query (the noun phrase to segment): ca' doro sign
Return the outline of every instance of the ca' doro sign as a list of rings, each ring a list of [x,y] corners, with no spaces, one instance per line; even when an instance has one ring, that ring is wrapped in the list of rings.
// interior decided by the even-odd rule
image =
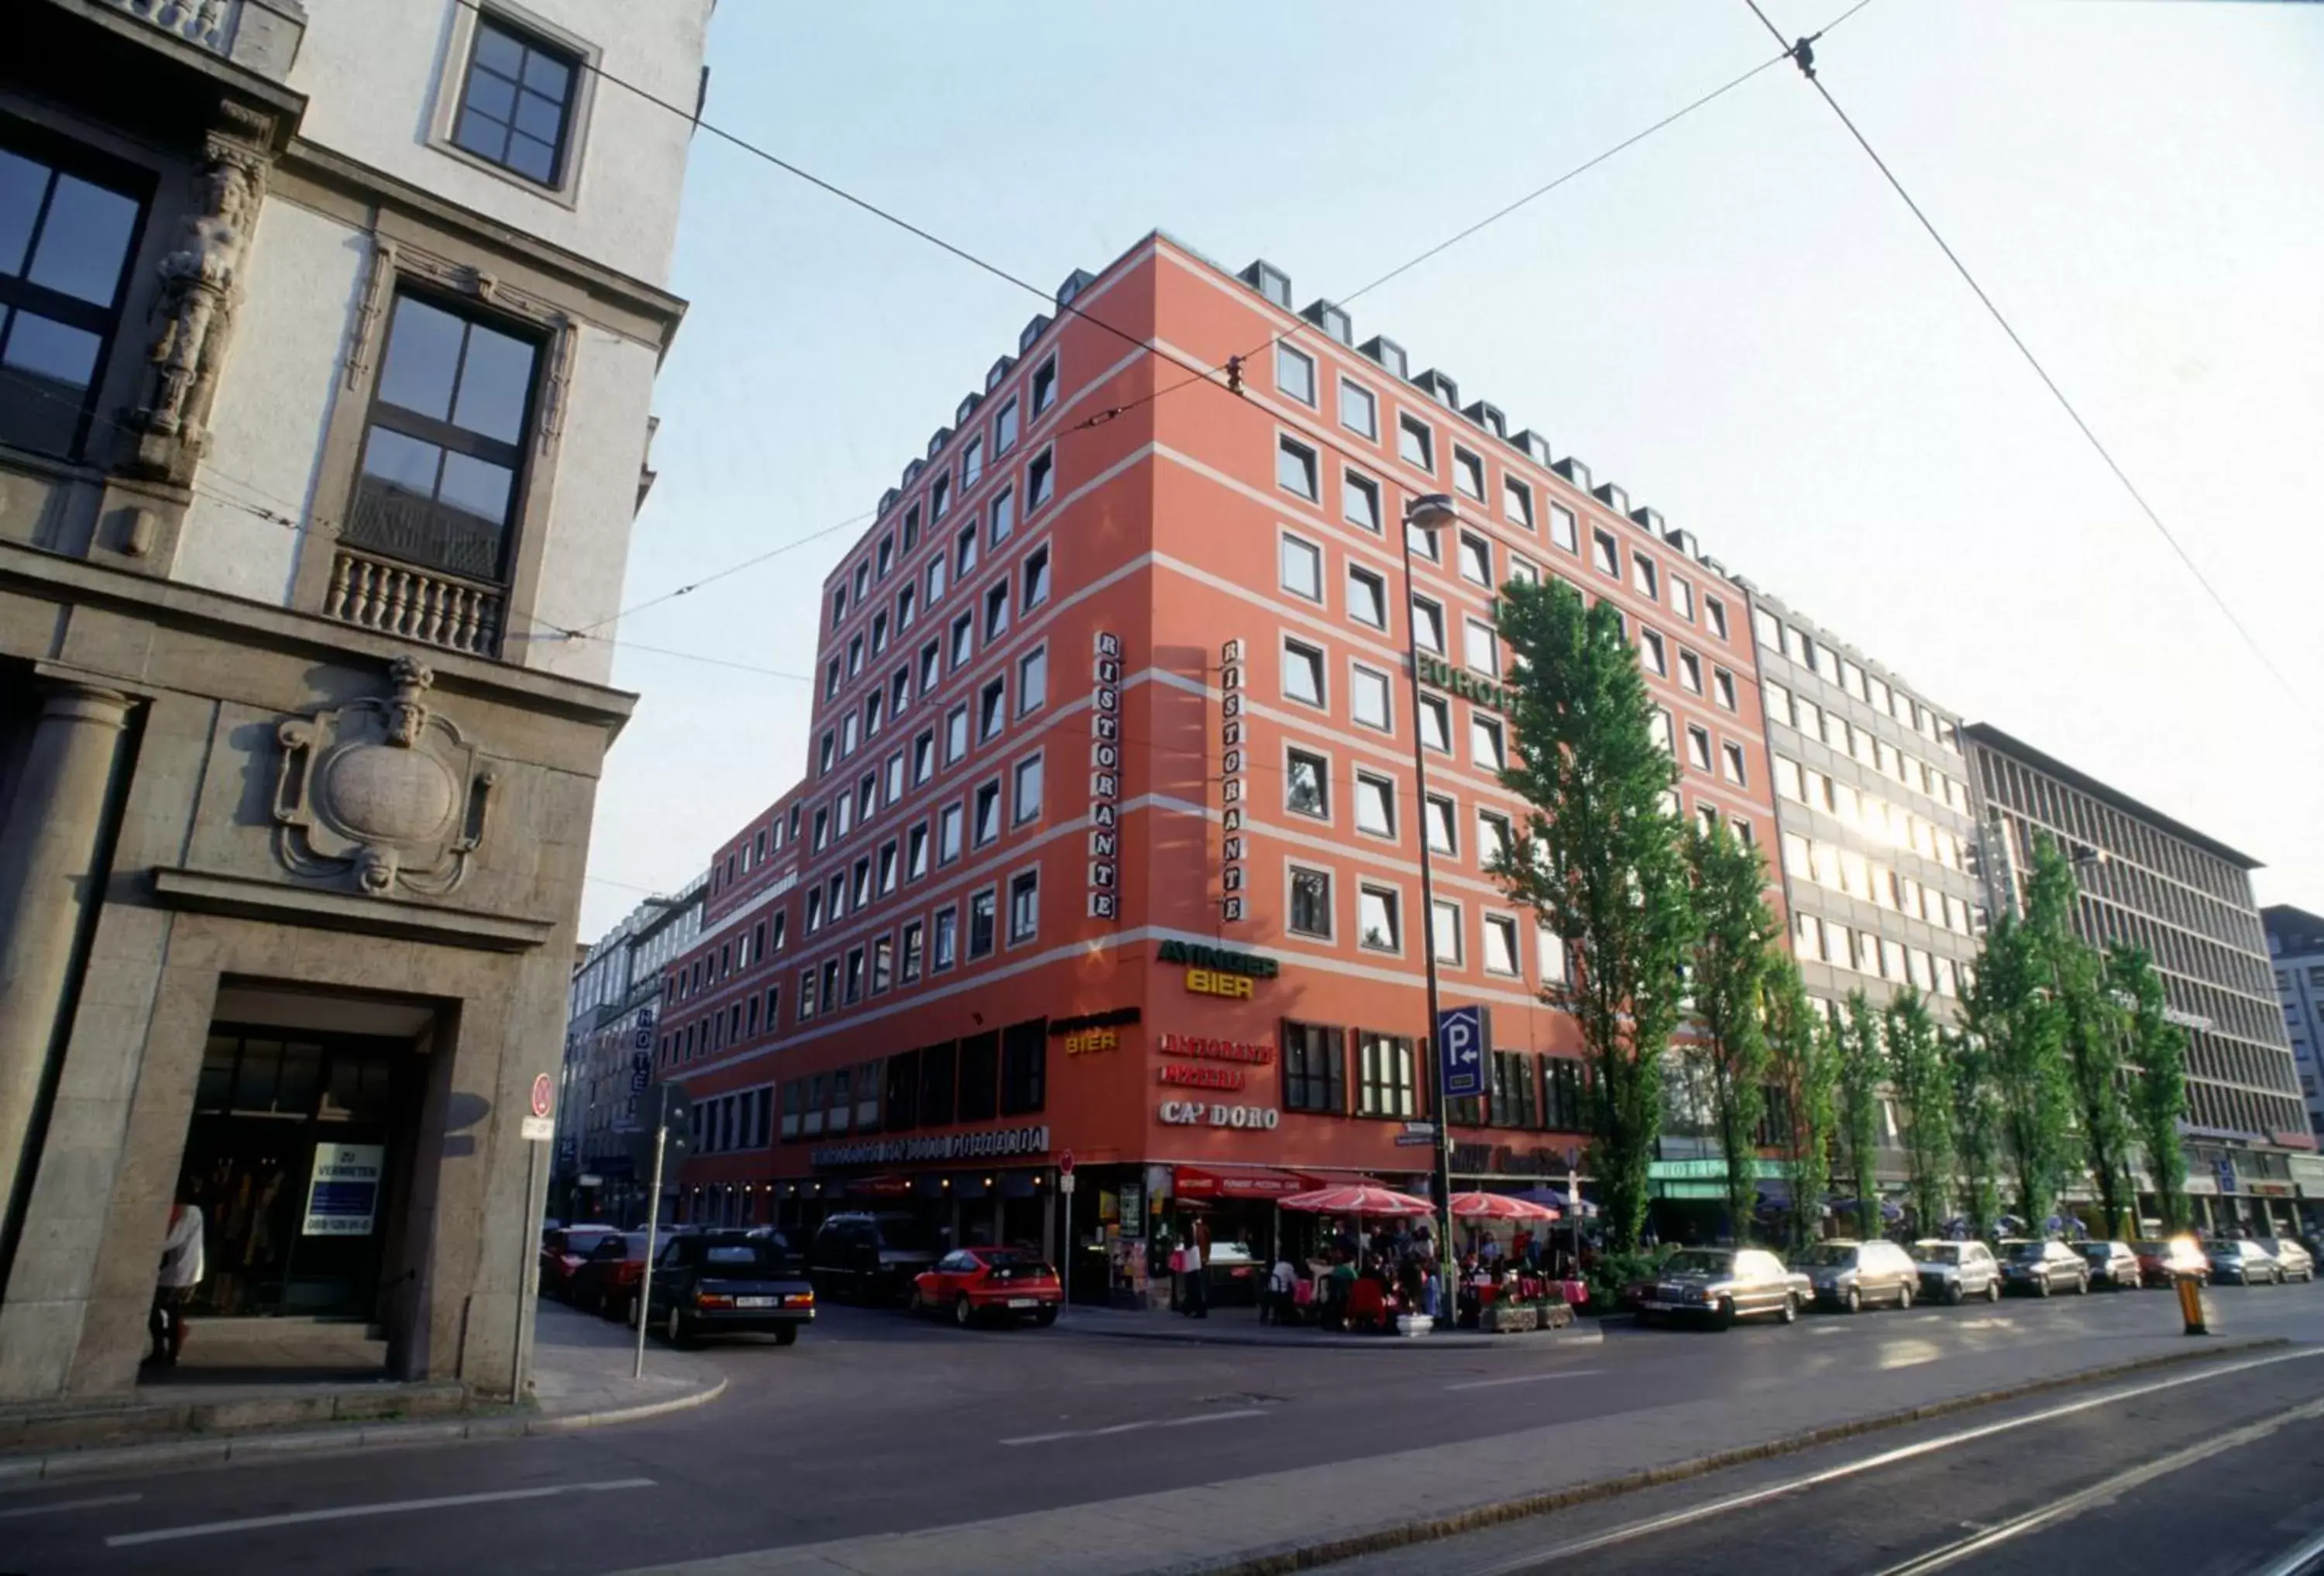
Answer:
[[[809,1165],[818,1167],[1005,1157],[1047,1154],[1050,1147],[1050,1132],[1047,1125],[1040,1125],[823,1147],[810,1151]]]

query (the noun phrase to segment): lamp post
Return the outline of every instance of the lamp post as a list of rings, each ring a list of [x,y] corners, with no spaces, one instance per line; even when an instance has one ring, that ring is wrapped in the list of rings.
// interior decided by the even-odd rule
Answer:
[[[1435,1203],[1441,1293],[1437,1319],[1440,1327],[1450,1327],[1454,1318],[1454,1299],[1449,1122],[1443,1059],[1439,1043],[1440,987],[1434,927],[1433,865],[1427,824],[1428,800],[1425,753],[1419,725],[1421,702],[1410,533],[1416,529],[1432,533],[1453,524],[1458,518],[1452,497],[1439,493],[1412,497],[1402,511],[1400,539],[1406,636],[1406,670],[1416,794],[1413,820],[1418,835],[1429,1056],[1432,1068]]]

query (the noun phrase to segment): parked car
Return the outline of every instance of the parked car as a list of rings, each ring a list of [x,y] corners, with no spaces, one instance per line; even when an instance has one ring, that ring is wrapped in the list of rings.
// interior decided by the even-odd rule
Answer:
[[[559,1227],[544,1232],[540,1256],[539,1278],[540,1294],[562,1300],[570,1300],[573,1277],[601,1243],[618,1233],[618,1228],[606,1223]]]
[[[821,1295],[835,1298],[844,1294],[859,1300],[895,1300],[906,1295],[918,1275],[932,1267],[939,1257],[932,1236],[917,1217],[899,1212],[851,1212],[831,1215],[818,1228],[807,1255],[809,1277]]]
[[[915,1277],[909,1306],[915,1313],[947,1313],[963,1328],[990,1316],[1028,1320],[1045,1328],[1055,1323],[1065,1296],[1056,1269],[1033,1254],[1013,1249],[982,1247],[953,1251]]]
[[[787,1347],[816,1316],[816,1297],[795,1253],[779,1234],[752,1235],[738,1230],[696,1232],[676,1236],[657,1252],[645,1317],[673,1346],[688,1347],[707,1334],[771,1332]]]
[[[1865,1306],[1891,1303],[1903,1309],[1911,1307],[1920,1276],[1913,1259],[1897,1245],[1884,1240],[1862,1241],[1837,1240],[1813,1245],[1794,1257],[1792,1266],[1808,1275],[1816,1302],[1856,1313]]]
[[[2143,1276],[2137,1257],[2128,1245],[2120,1241],[2091,1241],[2077,1244],[2077,1249],[2089,1270],[2091,1286],[2106,1286],[2111,1289],[2136,1289],[2143,1284]]]
[[[2000,1267],[1990,1248],[1979,1240],[1924,1240],[1914,1243],[1911,1255],[1919,1276],[1921,1295],[1955,1305],[1973,1297],[1997,1302],[2003,1290]]]
[[[2313,1282],[2316,1271],[2315,1260],[2306,1247],[2292,1238],[2260,1237],[2253,1240],[2265,1249],[2277,1263],[2281,1279]]]
[[[2208,1249],[2212,1282],[2246,1285],[2282,1284],[2285,1277],[2284,1268],[2258,1240],[2227,1240],[2212,1242]]]
[[[1642,1323],[1662,1316],[1703,1318],[1723,1330],[1740,1318],[1771,1315],[1780,1323],[1793,1323],[1814,1294],[1809,1276],[1785,1267],[1773,1253],[1759,1249],[1691,1249],[1679,1250],[1665,1262],[1638,1303]]]
[[[569,1277],[567,1298],[576,1307],[593,1311],[604,1318],[627,1318],[629,1300],[637,1293],[645,1259],[648,1233],[639,1230],[617,1232],[602,1240]]]
[[[2061,1290],[2087,1295],[2090,1278],[2090,1267],[2078,1253],[2061,1241],[2050,1240],[2006,1240],[1997,1245],[2006,1287],[2045,1298]]]
[[[2142,1286],[2170,1287],[2180,1276],[2190,1276],[2207,1283],[2209,1276],[2209,1260],[2195,1239],[2183,1235],[2165,1240],[2153,1240],[2137,1241],[2131,1245],[2140,1266]]]

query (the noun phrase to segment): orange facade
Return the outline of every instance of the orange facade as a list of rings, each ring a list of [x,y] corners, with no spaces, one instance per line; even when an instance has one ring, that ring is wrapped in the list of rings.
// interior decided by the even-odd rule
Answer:
[[[1432,835],[1443,1000],[1491,1009],[1496,1091],[1454,1124],[1456,1175],[1563,1177],[1578,1146],[1577,1034],[1538,994],[1558,952],[1482,873],[1497,823],[1524,810],[1495,780],[1493,587],[1513,576],[1555,575],[1624,609],[1670,719],[1685,807],[1772,832],[1765,737],[1744,593],[1570,462],[1552,469],[1547,448],[1429,373],[1408,378],[1392,345],[1368,355],[1258,289],[1157,235],[1071,287],[1073,311],[1037,324],[936,438],[827,581],[807,777],[718,853],[698,945],[671,968],[656,1066],[709,1115],[684,1185],[743,1191],[748,1219],[791,1199],[1049,1195],[1061,1154],[1154,1191],[1218,1192],[1220,1176],[1425,1174],[1433,1157],[1403,1125],[1428,1115],[1418,837]],[[1429,709],[1416,720],[1406,687],[1401,510],[1422,493],[1452,493],[1462,522],[1413,565]],[[1199,384],[1135,341],[1207,366],[1243,354],[1240,392]],[[1414,783],[1413,727],[1427,740],[1428,806]]]

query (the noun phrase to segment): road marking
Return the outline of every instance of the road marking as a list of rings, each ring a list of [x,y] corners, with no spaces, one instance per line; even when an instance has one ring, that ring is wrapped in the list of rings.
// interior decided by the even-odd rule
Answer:
[[[1074,1439],[1098,1438],[1151,1429],[1184,1427],[1229,1420],[1265,1415],[1264,1408],[1246,1408],[1191,1415],[1173,1419],[1144,1420],[1086,1430],[1070,1430],[1000,1440],[1002,1446],[1022,1446]]]
[[[143,1498],[141,1493],[123,1494],[55,1502],[0,1511],[0,1520],[121,1505],[139,1501]]]
[[[1443,1387],[1446,1391],[1462,1391],[1525,1384],[1596,1375],[1603,1370],[1580,1369],[1541,1373],[1454,1383]]]
[[[2288,1361],[2324,1357],[2324,1348],[2310,1348],[2267,1355],[2144,1384],[2127,1390],[2109,1389],[2101,1394],[2022,1416],[1970,1428],[1694,1507],[1617,1527],[1605,1533],[1475,1570],[1471,1576],[1509,1576],[1558,1561],[1702,1521],[1995,1435],[2179,1387]]]
[[[1878,1576],[1922,1576],[1943,1570],[2013,1538],[2070,1518],[2093,1507],[2116,1499],[2126,1492],[2210,1458],[2265,1438],[2291,1423],[2324,1415],[2324,1400],[2296,1406],[2116,1475],[2072,1495],[1886,1570]]]
[[[655,1487],[653,1479],[635,1478],[343,1507],[244,1518],[113,1535],[105,1539],[107,1547],[124,1547],[264,1528],[595,1492]]]
[[[2310,1562],[2319,1555],[2324,1555],[2324,1533],[2319,1533],[2291,1550],[2279,1559],[2255,1574],[2255,1576],[2295,1576],[2310,1566]]]

